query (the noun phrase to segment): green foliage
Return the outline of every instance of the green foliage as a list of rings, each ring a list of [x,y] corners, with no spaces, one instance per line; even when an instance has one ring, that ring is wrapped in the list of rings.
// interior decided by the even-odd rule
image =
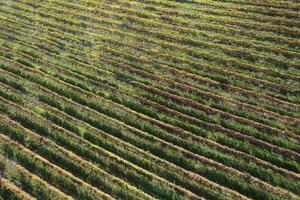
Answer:
[[[45,199],[61,199],[64,193],[78,199],[102,199],[107,194],[118,199],[195,199],[202,196],[208,199],[239,199],[241,195],[254,199],[296,199],[300,192],[299,182],[296,174],[300,172],[299,155],[299,127],[300,79],[298,43],[299,30],[294,2],[222,1],[180,1],[154,0],[140,1],[120,0],[113,2],[51,0],[42,3],[30,0],[24,1],[1,1],[0,12],[6,17],[0,17],[0,156],[6,157],[0,161],[0,174],[34,197]],[[14,199],[18,196],[0,185],[0,199]],[[63,193],[53,193],[48,185],[40,184],[39,179],[31,178],[28,174],[37,175]]]

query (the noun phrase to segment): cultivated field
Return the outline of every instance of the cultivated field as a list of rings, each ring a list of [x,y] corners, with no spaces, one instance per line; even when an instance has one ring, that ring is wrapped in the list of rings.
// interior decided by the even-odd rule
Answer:
[[[164,199],[168,200],[191,199],[252,199],[263,200],[300,199],[300,2],[295,0],[44,0],[0,0],[0,200],[27,199],[55,200],[60,199],[92,200],[97,199]]]

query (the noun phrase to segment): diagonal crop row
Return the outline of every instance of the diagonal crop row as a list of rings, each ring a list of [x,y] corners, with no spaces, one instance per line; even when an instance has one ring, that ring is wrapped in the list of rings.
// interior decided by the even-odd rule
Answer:
[[[83,134],[85,135],[84,138],[89,140],[91,142],[95,142],[96,138],[99,143],[99,138],[100,140],[99,136],[95,136],[100,133],[98,129],[96,135],[89,135],[91,134],[86,132],[84,133],[77,133],[82,135]],[[56,117],[58,114],[56,110],[55,115],[50,116],[48,111],[46,117],[50,118],[50,120],[54,120],[55,123],[60,123],[61,126],[62,121]],[[196,174],[192,175],[189,174],[191,173],[183,172],[186,175],[184,176],[188,176],[191,178],[196,180],[201,181],[201,178],[199,179]],[[159,163],[164,163],[165,167],[168,168],[170,167],[170,164],[167,164],[159,159],[155,158],[155,163],[161,162]],[[142,157],[138,156],[138,158],[143,158],[141,163],[140,161],[139,164],[143,164],[144,161],[145,163],[145,157],[147,157],[150,155],[143,153],[144,154]],[[104,132],[104,135],[101,136],[106,138],[104,144],[105,142],[105,146],[107,149],[107,141],[108,137],[111,138],[111,136],[107,135],[106,136]],[[170,172],[166,172],[163,174],[162,175],[168,174],[172,177],[173,181],[176,175],[174,174],[169,174],[172,172],[168,171]],[[66,128],[70,129],[70,127],[73,132],[75,131],[76,132],[78,131],[75,125],[74,125],[72,129],[69,125]],[[152,170],[158,167],[156,166],[152,166],[150,169]],[[129,153],[125,153],[124,156],[128,157],[129,155]],[[135,150],[135,152],[137,151],[140,155],[141,153],[141,151],[139,150]],[[47,106],[47,109],[51,109],[54,110],[51,107]],[[68,122],[64,122],[63,125],[69,124],[69,123]],[[118,145],[113,148],[120,147],[120,145]],[[176,173],[181,173],[181,172],[177,170]],[[130,147],[126,147],[125,150],[126,150]],[[39,111],[42,109],[38,109]]]
[[[1,140],[0,141],[0,150],[3,151],[5,156],[14,161],[17,162],[28,170],[29,168],[43,178],[54,185],[61,187],[65,190],[62,191],[69,193],[80,198],[91,199],[96,199],[94,198],[103,199],[114,199],[106,194],[84,182],[61,168],[60,168],[41,157],[29,150],[24,146],[11,140],[10,138],[1,133],[0,136]]]
[[[65,194],[59,190],[54,187],[50,185],[39,177],[31,173],[23,167],[11,161],[6,159],[0,155],[0,158],[1,170],[3,174],[2,176],[6,177],[6,178],[14,183],[21,184],[21,187],[27,192],[33,196],[39,199],[52,200],[64,199],[65,200],[72,200],[73,198]],[[28,197],[24,196],[23,195],[22,199],[28,199]],[[22,196],[22,193],[20,192],[15,191],[15,193],[20,193]],[[1,124],[2,128],[3,124]]]
[[[160,108],[161,108],[161,107],[160,106]],[[207,124],[206,123],[206,125],[207,125]]]
[[[294,121],[292,119],[287,119],[288,121]],[[39,51],[43,52],[43,50],[41,49]],[[22,43],[24,45],[26,46],[26,44]],[[253,108],[253,106],[252,107],[250,106],[251,108]],[[249,108],[249,106],[246,107]],[[32,48],[32,46],[30,46]],[[52,57],[53,55],[51,55]],[[241,104],[239,104],[240,106]],[[48,55],[49,55],[49,52]],[[242,104],[245,105],[245,104]],[[256,111],[257,111],[257,108]],[[279,115],[276,115],[279,116]],[[206,94],[208,94],[206,93]],[[34,48],[34,47],[33,47]],[[203,94],[203,93],[202,93]],[[207,96],[207,95],[206,95]]]
[[[82,102],[82,100],[79,101]],[[101,111],[102,113],[103,111]],[[75,99],[77,101],[78,99],[77,100]],[[98,107],[99,110],[99,107]],[[75,97],[74,97],[75,98]],[[94,106],[93,106],[94,107]]]
[[[71,136],[70,133],[68,139],[67,138],[64,139],[65,140],[65,143],[66,143],[67,140],[69,139],[69,140],[72,139],[73,140],[73,142],[76,142],[74,141],[74,136],[73,137]],[[80,143],[81,145],[80,148],[83,148],[85,146],[83,141]],[[130,168],[129,169],[127,168],[127,170],[124,169],[121,169],[127,171],[126,173],[128,174],[130,172],[128,171]],[[26,123],[24,122],[25,118],[23,118],[23,123]],[[87,154],[87,152],[85,152],[86,153],[81,156],[86,155]],[[33,123],[31,122],[31,126],[33,126]],[[55,131],[53,131],[54,133],[51,133],[51,134],[55,134]],[[101,153],[98,151],[98,156],[99,156],[99,153]],[[116,160],[116,158],[113,158],[114,160]],[[119,171],[118,173],[121,173],[121,171]],[[27,121],[27,123],[30,123],[30,122]],[[118,169],[115,167],[115,170]],[[39,126],[37,124],[35,126]],[[40,125],[40,129],[42,129]],[[44,139],[44,141],[47,139]],[[58,137],[58,135],[56,137]],[[91,154],[91,152],[89,154]],[[192,196],[190,196],[192,198]],[[79,152],[76,152],[79,153]],[[157,184],[154,184],[157,185]],[[213,186],[216,187],[216,186]],[[167,194],[164,194],[167,195]],[[94,158],[94,159],[96,159]],[[120,162],[120,160],[119,161]],[[149,187],[149,185],[148,186]],[[20,108],[21,109],[21,108]],[[19,120],[20,120],[20,119]],[[41,131],[40,131],[41,132]],[[61,135],[61,134],[60,134]],[[62,136],[61,137],[62,137]],[[62,139],[61,139],[62,140]],[[35,141],[35,140],[34,140]],[[66,145],[66,144],[65,144]],[[79,146],[78,146],[79,147]],[[94,150],[95,151],[95,150]],[[103,153],[102,153],[103,154]],[[112,159],[112,158],[111,158]],[[120,163],[119,163],[120,164]],[[119,166],[120,167],[120,166]],[[127,166],[128,167],[128,166]],[[217,186],[218,187],[218,186]],[[162,188],[161,188],[162,189]],[[216,197],[215,197],[216,198]]]
[[[44,157],[47,158],[56,164],[64,168],[80,177],[83,181],[84,179],[88,182],[93,185],[97,185],[97,187],[108,191],[105,187],[111,182],[115,184],[110,189],[115,192],[114,195],[119,196],[117,195],[123,196],[123,198],[133,199],[137,197],[148,199],[154,199],[149,196],[139,191],[134,191],[133,187],[129,186],[123,186],[121,192],[118,192],[118,188],[117,188],[120,183],[117,178],[112,178],[108,180],[104,180],[106,175],[97,167],[90,162],[86,162],[82,159],[73,153],[68,151],[52,142],[45,137],[39,136],[28,130],[27,130],[16,123],[2,116],[4,123],[10,124],[12,126],[4,126],[5,133],[16,139],[20,142],[27,142],[27,146],[34,151],[36,151]],[[18,114],[14,116],[9,116],[20,120],[23,118]],[[81,174],[85,174],[86,176],[85,178],[81,177]],[[39,134],[43,135],[42,128],[40,128],[41,130]],[[12,127],[16,127],[19,131],[14,130]],[[76,165],[72,165],[72,162],[77,163]],[[43,145],[37,143],[42,141]],[[102,179],[98,179],[97,176],[102,177]],[[126,194],[126,190],[131,191]],[[27,121],[27,122],[29,126],[30,121]],[[82,166],[86,167],[81,169]],[[84,173],[84,169],[87,171]],[[70,160],[67,159],[70,157]],[[73,169],[70,167],[73,166]],[[89,175],[86,173],[90,173]]]
[[[24,118],[22,119],[26,119],[28,118]],[[42,140],[45,141],[45,139]],[[24,123],[24,122],[23,121],[23,123]],[[31,123],[31,125],[32,125],[32,124]],[[279,192],[279,191],[278,190],[278,192]]]
[[[57,16],[51,15],[52,16],[57,19],[61,19],[56,17]],[[174,46],[173,44],[172,48],[175,47],[176,48],[178,46]],[[146,39],[144,36],[143,39]],[[63,21],[66,22],[66,20]],[[137,37],[136,34],[135,37]],[[129,34],[128,32],[127,35]],[[44,13],[43,15],[45,15]],[[102,28],[104,28],[103,26]],[[120,32],[119,30],[118,32]]]
[[[137,10],[131,10],[130,15],[116,13],[119,11],[112,12],[111,10],[105,11],[101,8],[101,15],[105,14],[104,15],[108,17],[116,17],[121,19],[128,18],[132,24],[137,21],[137,25],[142,24],[147,24],[147,35],[152,35],[157,36],[161,38],[165,38],[172,41],[175,37],[177,43],[188,44],[194,46],[198,46],[212,48],[214,49],[214,52],[221,50],[225,53],[238,58],[242,56],[245,59],[250,59],[250,61],[254,59],[260,60],[264,60],[266,62],[270,62],[273,64],[272,67],[276,66],[280,67],[285,66],[285,67],[293,65],[293,64],[274,58],[268,57],[261,55],[257,55],[257,51],[253,51],[249,52],[249,50],[244,48],[239,51],[237,51],[240,47],[230,48],[226,45],[222,45],[215,43],[210,43],[206,37],[195,40],[195,34],[192,38],[185,35],[184,37],[177,33],[179,28],[169,27],[165,25],[167,24],[162,23],[158,23],[157,20],[153,21],[153,20],[146,19],[135,16]],[[55,7],[47,7],[47,9],[59,10],[61,14],[64,12],[70,14],[77,16],[72,11],[77,11],[78,9],[77,4],[67,4],[63,2],[59,2],[60,6],[64,5],[68,10],[64,9]],[[84,13],[80,13],[80,17],[85,17],[82,19],[89,19],[89,21],[97,21],[97,18],[93,17],[92,20],[89,15],[84,15]],[[247,69],[250,70],[251,66],[254,71],[256,66],[247,65]],[[82,11],[86,10],[90,7],[81,7],[79,10]],[[155,32],[148,30],[151,27],[155,28]],[[265,70],[266,73],[270,72],[271,68],[266,68],[270,71]],[[260,72],[264,68],[259,68],[258,68]],[[168,35],[166,32],[164,29],[168,30]],[[121,8],[128,10],[128,8]],[[131,25],[131,32],[133,27]],[[76,13],[78,17],[78,12],[76,12]]]
[[[35,200],[35,198],[34,198],[19,188],[14,184],[8,180],[4,178],[1,177],[0,180],[0,199],[4,199],[19,200]]]
[[[58,115],[57,111],[55,114],[56,115]],[[74,129],[75,128],[71,129],[74,130]],[[49,109],[49,108],[48,107],[48,109]],[[69,127],[69,126],[68,125],[68,127]]]
[[[185,48],[187,52],[194,56],[198,55],[203,58],[204,57],[210,61],[214,61],[215,62],[219,60],[220,60],[221,63],[229,63],[233,65],[234,66],[239,66],[243,68],[244,69],[250,70],[250,68],[256,69],[255,68],[257,67],[248,64],[239,62],[232,59],[231,58],[226,60],[222,59],[223,56],[219,55],[220,56],[215,56],[206,54],[207,50],[201,54],[200,53],[201,49],[196,49],[198,50],[194,52],[192,48]],[[154,36],[164,39],[168,38],[168,41],[172,41],[175,39],[171,37],[175,34],[169,34],[167,37],[165,32],[158,35],[156,34],[159,34],[159,30],[154,32],[144,32],[147,31],[145,28],[141,29],[137,26],[133,26],[131,22],[130,28],[131,32],[136,29],[137,29],[138,33],[142,32],[141,31],[145,34],[149,35],[154,34]],[[62,19],[61,15],[56,13],[47,13],[47,15],[44,11],[42,15],[40,16],[45,16],[53,18],[56,20],[58,20]],[[63,22],[65,22],[80,26],[86,26],[88,25],[83,25],[83,20],[80,21],[80,23],[72,21],[69,21],[73,19],[67,19],[69,20],[64,19]],[[179,48],[178,45],[178,41],[182,41],[184,39],[180,39],[180,36],[179,36],[175,38],[177,42],[176,46],[172,46],[172,48]],[[189,43],[195,44],[198,42],[194,41],[186,41],[182,43],[184,43],[191,44]],[[66,10],[61,10],[61,8],[59,13],[64,12],[71,13],[70,9]],[[269,68],[263,71],[263,72],[267,73],[272,71],[273,70]],[[278,62],[279,67],[280,66],[287,66],[287,64],[285,64]],[[283,77],[283,78],[288,75],[287,74],[283,75],[279,75],[277,72],[278,76]],[[207,41],[206,43],[199,43],[198,45],[202,46],[205,44],[207,45]],[[51,11],[48,6],[47,8],[47,12]],[[262,72],[263,67],[257,70]],[[233,51],[232,49],[227,51],[232,53]],[[143,40],[146,40],[148,38],[142,37]],[[267,58],[262,58],[267,61],[269,59]],[[273,74],[276,74],[276,71],[273,71]],[[216,54],[216,50],[212,53]],[[89,27],[91,23],[92,22],[89,22]],[[59,9],[59,8],[55,8],[55,10]],[[137,34],[135,34],[135,35],[137,39]],[[185,46],[181,46],[182,49]],[[114,14],[112,14],[111,15],[111,11],[109,16]],[[272,67],[275,64],[273,63]],[[114,23],[113,21],[110,23]],[[123,19],[124,17],[120,18]],[[152,41],[153,43],[153,40],[149,40]],[[76,15],[78,15],[77,12]],[[117,24],[119,24],[118,21]],[[224,47],[223,50],[225,50]],[[75,11],[74,14],[75,16]]]

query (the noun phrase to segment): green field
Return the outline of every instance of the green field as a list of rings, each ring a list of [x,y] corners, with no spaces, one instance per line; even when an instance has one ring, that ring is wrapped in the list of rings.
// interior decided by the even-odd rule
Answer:
[[[49,200],[66,199],[84,200],[107,199],[152,199],[174,200],[201,199],[215,200],[220,199],[252,199],[261,200],[300,199],[300,2],[295,0],[40,0],[1,0],[0,5],[0,200],[31,199]]]

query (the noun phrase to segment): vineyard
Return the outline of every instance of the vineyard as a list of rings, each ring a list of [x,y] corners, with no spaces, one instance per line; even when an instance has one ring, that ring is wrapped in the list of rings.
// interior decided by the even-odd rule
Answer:
[[[296,0],[71,0],[1,0],[0,5],[0,200],[34,199],[51,200],[141,199],[146,200],[162,199],[169,200],[205,199],[212,200],[226,199],[257,200],[300,200],[300,2]]]

